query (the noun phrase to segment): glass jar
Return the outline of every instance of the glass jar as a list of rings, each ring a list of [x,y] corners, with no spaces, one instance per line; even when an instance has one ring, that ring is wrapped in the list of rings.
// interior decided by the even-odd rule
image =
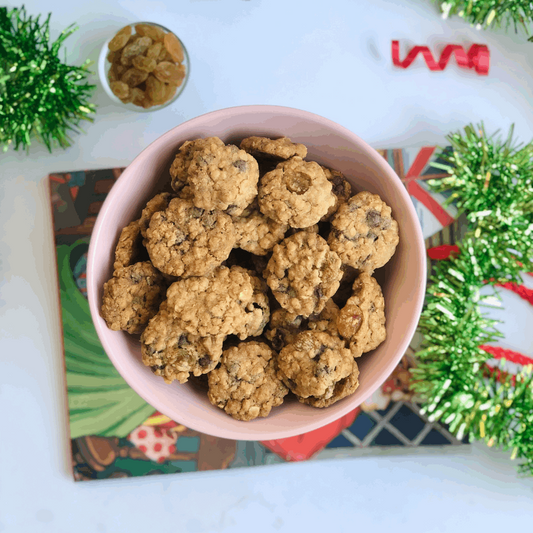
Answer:
[[[190,70],[190,64],[188,52],[179,38],[167,28],[152,22],[137,22],[125,26],[109,38],[103,45],[98,62],[99,75],[105,91],[114,102],[127,109],[140,112],[148,112],[161,109],[173,103],[183,91],[187,83]]]

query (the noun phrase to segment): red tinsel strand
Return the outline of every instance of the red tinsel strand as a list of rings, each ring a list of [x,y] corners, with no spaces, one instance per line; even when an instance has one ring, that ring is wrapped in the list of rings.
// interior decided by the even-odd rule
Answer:
[[[527,301],[533,306],[533,290],[523,285],[519,285],[513,282],[506,282],[508,283],[499,284],[495,285],[509,290],[510,290],[521,297],[523,299]]]
[[[490,354],[496,359],[504,359],[511,362],[524,366],[528,365],[533,364],[533,359],[518,352],[512,350],[504,349],[500,347],[487,345],[480,345],[479,348],[485,351]]]
[[[460,250],[457,245],[440,245],[427,249],[427,253],[430,259],[435,260],[444,260],[449,258],[453,253],[458,254]]]
[[[395,66],[402,68],[408,68],[416,58],[419,53],[422,54],[429,69],[433,71],[441,71],[445,69],[452,55],[455,55],[456,61],[459,67],[474,70],[480,75],[488,75],[490,64],[490,53],[487,45],[472,44],[467,53],[461,45],[447,44],[442,52],[438,64],[435,60],[430,50],[427,46],[416,46],[411,49],[403,61],[400,60],[399,45],[399,41],[392,41],[392,59]]]

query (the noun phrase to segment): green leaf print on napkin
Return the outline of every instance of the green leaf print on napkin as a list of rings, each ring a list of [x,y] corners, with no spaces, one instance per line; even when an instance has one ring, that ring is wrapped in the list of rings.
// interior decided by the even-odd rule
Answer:
[[[89,435],[124,437],[149,417],[155,410],[131,389],[112,364],[105,352],[99,340],[91,318],[88,302],[76,285],[70,265],[70,254],[78,246],[87,242],[83,240],[70,245],[57,245],[57,252],[67,383],[71,438]]]

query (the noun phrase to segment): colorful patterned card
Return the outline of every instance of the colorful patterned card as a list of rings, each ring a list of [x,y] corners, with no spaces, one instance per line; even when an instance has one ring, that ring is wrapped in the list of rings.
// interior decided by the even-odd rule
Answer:
[[[85,274],[88,245],[95,220],[104,199],[123,169],[94,170],[49,175],[49,179],[56,248],[68,400],[73,473],[75,480],[84,480],[212,470],[359,454],[370,449],[377,453],[384,447],[414,448],[419,446],[452,445],[462,444],[441,425],[430,422],[421,414],[409,391],[409,369],[414,363],[413,354],[416,349],[416,338],[398,366],[381,388],[359,408],[323,428],[292,438],[260,442],[232,441],[198,433],[155,411],[128,386],[109,361],[99,341],[92,321],[86,296]],[[453,243],[462,225],[454,220],[455,210],[441,207],[445,196],[428,193],[424,179],[441,176],[430,167],[435,148],[427,147],[419,150],[384,150],[380,152],[390,163],[404,182],[413,200],[429,247]]]

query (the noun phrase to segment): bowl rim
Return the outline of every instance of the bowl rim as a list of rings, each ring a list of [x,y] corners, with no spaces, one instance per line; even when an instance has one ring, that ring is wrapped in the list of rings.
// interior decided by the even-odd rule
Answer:
[[[197,121],[203,121],[215,118],[221,120],[236,112],[283,114],[298,119],[314,121],[345,136],[373,154],[378,167],[389,179],[397,183],[397,189],[412,219],[415,233],[412,237],[411,250],[416,252],[420,261],[422,278],[418,280],[416,292],[412,300],[416,319],[411,321],[396,349],[396,355],[383,367],[382,374],[386,376],[390,375],[407,350],[417,328],[424,301],[427,273],[427,264],[425,244],[419,219],[412,201],[403,183],[387,161],[372,147],[349,129],[331,120],[311,112],[287,106],[269,105],[251,105],[228,107],[202,114],[183,122],[160,136],[142,150],[129,164],[116,182],[128,179],[128,169],[141,161],[155,144],[164,144],[166,138],[173,136],[175,131]],[[92,273],[95,269],[95,251],[99,235],[104,229],[102,223],[104,216],[114,201],[114,197],[119,194],[118,187],[112,187],[102,205],[94,225],[89,245],[87,264],[87,294],[91,315],[98,337],[107,355],[121,376],[136,393],[159,412],[165,413],[165,404],[153,398],[144,390],[138,390],[132,386],[128,378],[128,374],[124,375],[120,359],[115,357],[110,348],[105,335],[101,334],[102,323],[94,319],[99,316],[98,288],[94,286]],[[319,420],[309,421],[295,429],[276,429],[271,431],[255,432],[251,436],[246,428],[246,422],[242,422],[242,429],[226,428],[211,425],[208,432],[205,427],[199,428],[194,417],[184,413],[183,419],[176,421],[199,432],[222,438],[240,440],[266,441],[291,437],[309,432],[325,426],[341,418],[358,407],[348,403],[345,407],[322,416]],[[383,383],[386,377],[381,381],[377,380],[370,388],[368,394],[369,398]]]

